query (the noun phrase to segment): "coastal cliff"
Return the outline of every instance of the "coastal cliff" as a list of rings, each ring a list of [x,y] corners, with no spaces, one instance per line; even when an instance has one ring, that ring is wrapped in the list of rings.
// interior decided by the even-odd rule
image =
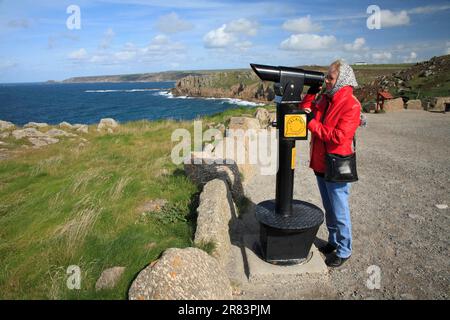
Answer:
[[[178,80],[175,86],[171,91],[173,95],[178,96],[225,98],[234,98],[256,102],[266,102],[274,100],[273,84],[268,82],[263,82],[255,75],[250,70],[246,71],[238,71],[220,72],[199,76],[188,76]]]

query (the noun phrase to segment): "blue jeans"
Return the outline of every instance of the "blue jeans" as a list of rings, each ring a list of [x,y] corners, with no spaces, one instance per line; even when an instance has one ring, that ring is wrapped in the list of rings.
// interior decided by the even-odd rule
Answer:
[[[337,256],[343,258],[348,258],[352,252],[352,238],[350,213],[348,200],[350,188],[350,183],[334,183],[325,181],[325,179],[317,175],[318,186],[320,191],[325,212],[326,223],[329,233],[328,242],[332,245],[337,248],[336,253]]]

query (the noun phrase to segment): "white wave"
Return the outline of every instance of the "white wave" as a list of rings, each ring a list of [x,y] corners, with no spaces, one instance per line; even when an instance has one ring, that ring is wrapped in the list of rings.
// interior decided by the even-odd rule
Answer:
[[[227,98],[221,103],[234,104],[241,106],[263,106],[266,104],[262,103],[258,103],[244,100],[233,98]]]
[[[109,89],[105,90],[86,90],[83,92],[88,93],[101,93],[120,92],[129,92],[127,93],[136,92],[155,91],[162,90],[160,89],[130,89],[124,90],[126,89],[116,90]]]
[[[162,92],[158,92],[154,95],[159,95],[164,96],[170,99],[194,99],[211,100],[215,100],[222,101],[222,104],[226,103],[227,104],[233,104],[241,106],[263,106],[266,104],[262,103],[253,102],[235,98],[225,98],[205,97],[201,97],[179,96],[175,96],[169,91],[160,91]]]

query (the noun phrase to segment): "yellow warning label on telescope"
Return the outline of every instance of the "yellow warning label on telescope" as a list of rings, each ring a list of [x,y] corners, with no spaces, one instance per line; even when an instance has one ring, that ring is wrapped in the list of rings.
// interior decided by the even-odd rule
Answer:
[[[296,147],[292,148],[292,152],[291,165],[291,169],[295,169],[296,159],[296,148],[294,148]]]
[[[285,115],[284,132],[284,137],[297,137],[301,138],[302,137],[306,137],[307,130],[306,123],[306,115],[304,114],[287,114],[289,115]]]

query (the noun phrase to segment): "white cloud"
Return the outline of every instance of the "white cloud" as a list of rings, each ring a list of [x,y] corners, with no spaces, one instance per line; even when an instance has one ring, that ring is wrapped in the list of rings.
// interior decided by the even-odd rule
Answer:
[[[225,31],[229,33],[241,34],[245,34],[249,36],[255,36],[257,32],[259,26],[257,22],[248,20],[249,19],[246,19],[242,18],[237,20],[232,21],[226,26],[226,30]]]
[[[82,48],[81,49],[71,52],[68,57],[73,60],[83,60],[87,58],[87,53],[86,49]]]
[[[381,62],[392,59],[392,54],[390,52],[384,51],[385,52],[380,52],[372,53],[372,58],[378,62]]]
[[[407,25],[410,23],[410,18],[408,15],[407,11],[403,10],[397,13],[393,12],[389,10],[381,10],[380,14],[381,14],[380,20],[381,22],[381,27],[384,28],[394,27],[398,26]]]
[[[111,43],[113,40],[115,36],[115,34],[112,28],[108,28],[106,32],[105,32],[102,40],[100,46],[102,49],[106,49],[110,47]]]
[[[296,19],[288,20],[283,24],[283,29],[293,32],[297,34],[304,33],[319,32],[322,28],[321,24],[316,24],[312,22],[310,15],[308,15],[308,16]]]
[[[281,43],[280,48],[284,50],[298,51],[307,50],[320,50],[329,48],[336,43],[336,38],[333,36],[322,36],[314,34],[296,34],[292,35]]]
[[[204,44],[206,48],[222,48],[226,47],[230,45],[236,40],[233,34],[226,32],[226,29],[227,25],[225,24],[220,27],[220,28],[213,30],[209,31],[203,38]]]
[[[245,38],[256,35],[259,26],[256,21],[251,21],[242,17],[241,19],[234,20],[227,24],[224,24],[220,27],[216,29],[209,31],[203,38],[205,48],[223,48],[230,47],[234,46],[240,49],[247,49],[253,44]]]
[[[450,53],[450,48],[449,46],[446,50],[446,53],[444,54],[449,55]]]
[[[164,54],[170,52],[168,51],[172,52],[181,51],[185,49],[185,47],[179,42],[174,42],[170,40],[167,36],[160,34],[153,38],[149,45],[143,49],[144,54],[145,53],[160,54]]]
[[[353,43],[347,44],[344,45],[344,49],[348,51],[355,51],[368,50],[366,49],[368,48],[364,47],[365,43],[365,39],[362,37],[358,37],[360,38],[356,38]]]
[[[409,56],[404,57],[404,58],[403,62],[408,63],[416,62],[417,60],[417,56],[416,52],[412,51],[413,52],[410,52]]]
[[[189,30],[193,28],[193,26],[191,23],[180,18],[176,13],[173,12],[169,14],[164,16],[161,16],[156,23],[156,28],[161,32],[171,34]]]
[[[431,5],[429,6],[427,6],[417,7],[407,11],[410,14],[428,14],[432,13],[446,10],[450,9],[450,5],[434,5],[436,6]]]

